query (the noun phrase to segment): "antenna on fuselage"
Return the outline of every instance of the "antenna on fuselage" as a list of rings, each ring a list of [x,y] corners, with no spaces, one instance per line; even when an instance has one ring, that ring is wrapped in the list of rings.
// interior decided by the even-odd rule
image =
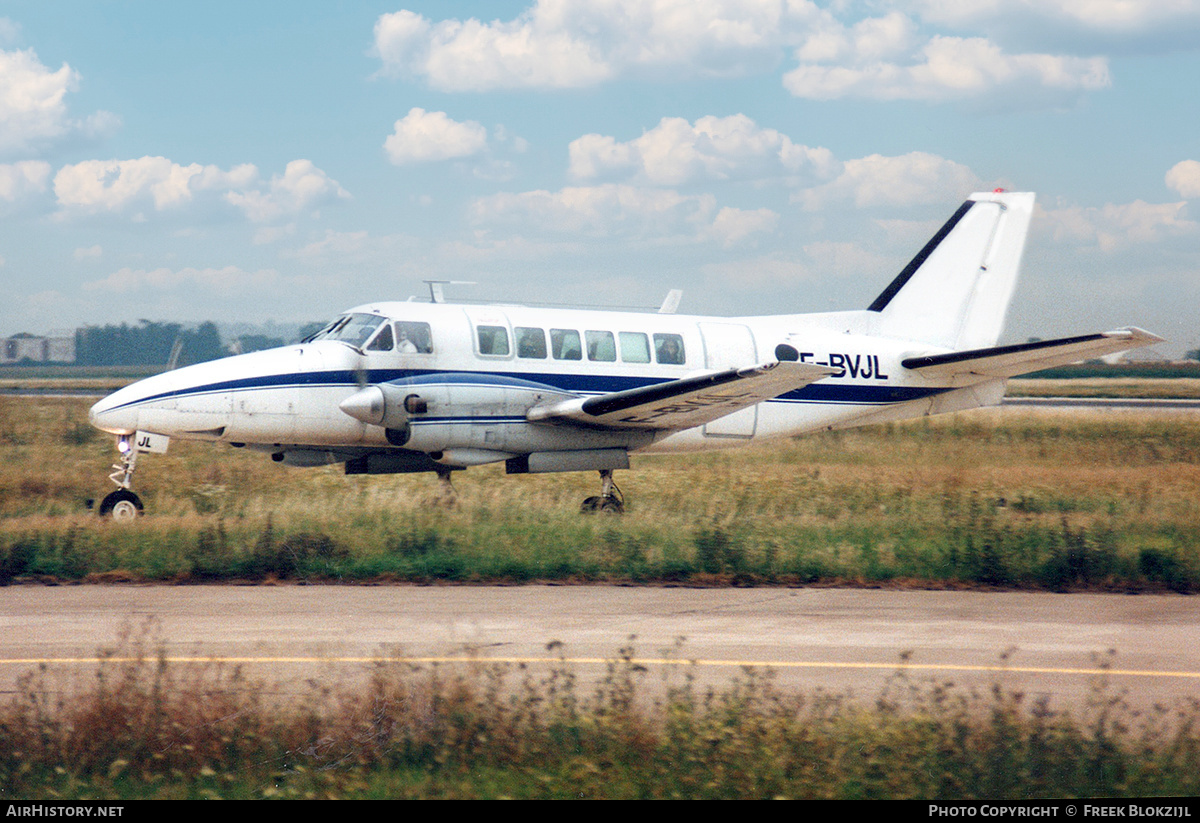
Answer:
[[[657,313],[666,314],[675,314],[682,297],[682,290],[678,289],[673,289],[669,291],[659,309]]]
[[[431,299],[432,303],[441,303],[445,302],[443,285],[474,285],[475,281],[434,280],[425,280],[424,282],[429,286]]]
[[[178,362],[183,346],[183,341],[182,336],[177,336],[174,342],[168,359],[167,368],[168,371],[177,369]]]

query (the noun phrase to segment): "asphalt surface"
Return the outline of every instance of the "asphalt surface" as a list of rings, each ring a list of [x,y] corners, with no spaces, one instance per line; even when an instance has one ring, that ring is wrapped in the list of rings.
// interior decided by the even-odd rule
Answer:
[[[771,672],[782,688],[831,691],[873,700],[901,670],[911,683],[945,683],[985,691],[996,683],[1073,711],[1083,706],[1101,681],[1139,707],[1200,697],[1200,598],[1174,595],[1067,594],[799,588],[716,589],[596,586],[247,586],[21,585],[0,589],[0,691],[12,691],[20,675],[46,665],[49,671],[88,679],[102,655],[160,654],[180,665],[214,660],[239,666],[281,693],[300,693],[314,685],[351,687],[383,659],[453,667],[475,659],[535,668],[566,664],[582,678],[603,675],[606,665],[624,652],[646,667],[648,682],[681,682],[685,674],[717,686],[749,668]]]

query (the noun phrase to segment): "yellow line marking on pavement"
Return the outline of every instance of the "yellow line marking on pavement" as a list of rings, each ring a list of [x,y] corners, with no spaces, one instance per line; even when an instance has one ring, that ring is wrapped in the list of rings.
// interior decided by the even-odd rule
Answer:
[[[759,661],[657,658],[551,657],[386,656],[169,656],[123,657],[17,658],[0,659],[0,665],[67,665],[147,663],[196,664],[405,664],[417,665],[448,664],[555,664],[588,665],[627,664],[648,666],[778,669],[851,669],[905,671],[938,671],[1140,677],[1200,679],[1200,672],[1096,667],[1056,667],[903,662],[895,663],[792,661]]]

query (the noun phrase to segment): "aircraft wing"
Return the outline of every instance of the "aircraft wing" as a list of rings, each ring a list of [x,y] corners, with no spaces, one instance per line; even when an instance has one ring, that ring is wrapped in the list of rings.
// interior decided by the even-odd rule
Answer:
[[[1102,333],[1021,344],[907,358],[901,362],[903,366],[935,379],[950,379],[959,375],[974,375],[992,378],[1006,378],[1163,342],[1162,338],[1138,328],[1128,328]]]
[[[697,375],[639,388],[584,398],[574,398],[531,409],[526,416],[530,422],[560,423],[606,427],[665,430],[680,430],[702,425],[739,410],[799,388],[836,372],[827,367],[795,362],[772,362],[755,366]]]

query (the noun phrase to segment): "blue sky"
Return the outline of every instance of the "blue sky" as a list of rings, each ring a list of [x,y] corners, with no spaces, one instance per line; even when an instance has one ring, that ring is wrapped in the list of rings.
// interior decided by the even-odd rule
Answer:
[[[1005,339],[1067,335],[1136,324],[1168,337],[1167,354],[1200,346],[1200,94],[1200,0],[926,0],[910,3],[741,0],[546,0],[542,2],[211,2],[203,4],[7,0],[0,13],[0,335],[147,319],[260,323],[317,321],[361,302],[426,295],[425,279],[473,281],[450,289],[451,297],[524,303],[652,307],[672,288],[684,289],[680,312],[729,315],[862,308],[872,299],[970,192],[1000,187],[1039,192],[1039,205]]]

